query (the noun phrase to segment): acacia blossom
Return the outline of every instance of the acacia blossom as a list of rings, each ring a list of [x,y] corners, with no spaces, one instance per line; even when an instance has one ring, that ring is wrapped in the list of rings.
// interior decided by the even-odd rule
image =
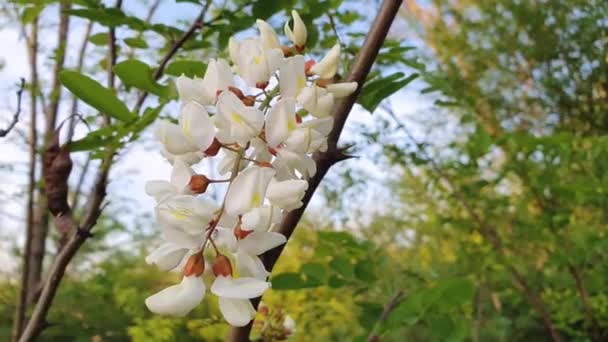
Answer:
[[[302,53],[306,47],[307,27],[297,12],[292,10],[292,22],[284,24],[284,31],[292,46],[284,46],[270,24],[262,20],[255,21],[260,35],[239,41],[230,37],[228,50],[232,64],[222,59],[211,59],[203,78],[178,77],[176,81],[180,104],[180,114],[176,121],[163,120],[158,123],[155,133],[162,146],[159,152],[174,166],[169,180],[154,180],[146,183],[146,193],[154,198],[156,219],[161,227],[161,244],[146,257],[146,262],[164,270],[182,273],[182,281],[147,298],[145,303],[150,311],[163,315],[184,316],[197,307],[204,299],[208,283],[211,294],[217,296],[221,313],[232,326],[246,326],[257,312],[249,300],[261,296],[272,286],[268,280],[269,273],[259,256],[285,243],[287,237],[274,230],[285,213],[301,207],[308,187],[308,179],[316,174],[316,166],[311,154],[327,151],[327,137],[332,130],[333,120],[330,114],[336,98],[347,96],[357,90],[357,83],[335,83],[334,78],[338,71],[340,58],[340,46],[336,45],[318,63],[307,61]],[[221,197],[207,195],[211,186],[214,194],[223,193]],[[209,161],[206,169],[194,164]],[[193,171],[205,169],[206,174]]]

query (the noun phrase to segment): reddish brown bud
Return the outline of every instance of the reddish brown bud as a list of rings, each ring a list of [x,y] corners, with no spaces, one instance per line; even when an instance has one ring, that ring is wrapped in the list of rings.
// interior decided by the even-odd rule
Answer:
[[[231,264],[229,258],[224,255],[218,255],[215,259],[212,266],[212,269],[215,276],[232,276],[232,269]]]
[[[210,156],[216,156],[218,153],[221,147],[221,144],[215,137],[212,143],[204,152],[205,155]]]
[[[205,193],[208,186],[210,182],[208,178],[204,175],[200,174],[195,174],[197,175],[192,175],[190,180],[189,185],[191,191],[196,194],[200,194]]]
[[[221,94],[223,90],[217,90],[216,93],[216,97],[217,97]]]
[[[317,80],[316,80],[315,84],[320,87],[324,88],[328,85],[334,83],[334,80],[332,79],[319,79]]]
[[[281,47],[284,57],[289,57],[293,56],[293,52],[290,47],[286,46],[281,46]]]
[[[240,223],[234,230],[234,234],[238,240],[243,239],[253,232],[252,230],[244,230],[242,229]]]
[[[254,106],[255,102],[255,97],[251,96],[244,96],[241,100],[245,105],[246,106]]]
[[[278,155],[277,154],[277,150],[271,147],[268,147],[268,151],[274,156]]]
[[[267,306],[261,306],[258,308],[258,312],[263,315],[267,315],[269,312],[269,310]]]
[[[305,46],[295,45],[295,49],[300,53],[301,53],[305,50]]]
[[[256,164],[261,167],[266,167],[271,168],[273,167],[271,163],[266,161],[257,161]]]
[[[257,82],[255,86],[255,87],[263,90],[268,86],[269,82],[267,81],[263,82]]]
[[[198,277],[202,275],[204,271],[205,267],[204,259],[202,253],[198,253],[190,256],[188,259],[183,272],[184,276],[189,276],[194,275]]]
[[[228,89],[232,92],[240,99],[241,99],[245,96],[244,95],[240,89],[232,86],[229,86]]]
[[[306,75],[310,76],[311,75],[310,70],[316,63],[314,60],[309,60],[305,62],[305,71]]]
[[[297,113],[295,116],[295,119],[298,124],[302,123],[302,119]]]

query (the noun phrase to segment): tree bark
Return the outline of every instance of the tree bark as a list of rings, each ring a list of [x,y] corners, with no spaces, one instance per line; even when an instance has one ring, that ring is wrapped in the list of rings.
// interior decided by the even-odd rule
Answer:
[[[334,126],[328,137],[328,148],[326,153],[319,153],[314,156],[317,167],[317,173],[309,181],[309,186],[302,200],[303,204],[300,208],[291,211],[285,215],[277,231],[285,236],[289,240],[319,184],[333,164],[351,157],[346,155],[344,150],[336,146],[345,123],[367,77],[402,2],[401,0],[384,0],[376,17],[367,35],[364,43],[345,82],[357,82],[358,86],[355,92],[337,104],[333,110]],[[233,327],[227,337],[227,341],[232,342],[248,341],[253,322],[252,320],[246,327]],[[280,256],[286,244],[265,252],[261,257],[266,269],[271,272],[276,262]],[[256,298],[251,301],[256,309],[261,298]]]

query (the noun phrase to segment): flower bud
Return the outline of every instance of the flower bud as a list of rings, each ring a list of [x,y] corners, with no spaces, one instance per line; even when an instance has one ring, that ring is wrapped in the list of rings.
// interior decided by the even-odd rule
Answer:
[[[251,107],[254,106],[255,102],[255,97],[251,96],[244,96],[241,100],[245,106]]]
[[[268,146],[268,151],[274,156],[276,156],[278,152],[277,151],[275,148],[269,147]]]
[[[205,155],[208,156],[216,156],[218,153],[221,147],[221,143],[215,137],[212,143],[204,152]]]
[[[205,193],[208,186],[210,182],[208,178],[204,175],[200,174],[195,174],[197,175],[192,175],[190,180],[189,185],[191,191],[196,194],[200,194]]]
[[[189,276],[194,275],[198,277],[202,275],[204,271],[205,267],[204,259],[202,253],[197,253],[190,256],[184,268],[183,272],[184,276]]]
[[[311,76],[312,74],[310,70],[316,63],[314,60],[309,60],[305,62],[305,73],[307,76]]]
[[[301,124],[302,122],[302,117],[300,115],[296,114],[295,115],[295,119],[298,124]]]
[[[240,99],[241,99],[245,96],[244,95],[240,89],[232,86],[229,86],[228,89],[232,92]]]
[[[218,255],[215,259],[212,266],[212,269],[215,276],[232,276],[232,267],[229,258],[224,255]]]
[[[287,46],[281,46],[281,49],[283,53],[284,57],[289,57],[293,56],[293,52],[291,48]]]
[[[291,14],[293,19],[293,30],[289,27],[289,23],[287,22],[284,27],[284,31],[286,36],[293,42],[298,52],[302,52],[304,50],[307,38],[307,30],[305,25],[303,21],[296,10],[292,10]]]
[[[234,234],[237,239],[243,239],[253,232],[253,230],[244,230],[241,228],[241,224],[239,224],[234,230]]]
[[[255,87],[260,89],[263,90],[267,87],[269,83],[268,81],[263,81],[265,82],[257,82],[255,85]]]

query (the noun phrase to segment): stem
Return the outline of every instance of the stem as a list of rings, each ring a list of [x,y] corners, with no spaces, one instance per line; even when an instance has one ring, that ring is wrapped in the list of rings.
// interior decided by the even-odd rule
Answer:
[[[30,264],[31,238],[33,231],[35,211],[35,205],[34,201],[36,189],[37,149],[37,102],[38,74],[37,65],[38,43],[38,16],[31,23],[32,30],[28,42],[28,54],[30,66],[30,107],[29,154],[28,188],[27,197],[27,208],[25,244],[22,258],[23,262],[22,273],[20,283],[20,290],[14,315],[13,328],[11,334],[11,341],[17,341],[21,334],[24,324],[28,293],[28,283]]]
[[[402,299],[403,299],[404,295],[403,291],[399,290],[394,294],[384,307],[383,311],[378,321],[374,330],[370,334],[367,339],[368,342],[379,342],[380,338],[377,331],[377,327],[381,326],[388,318],[391,312],[395,309]]]
[[[341,101],[333,108],[334,126],[328,137],[328,148],[326,152],[315,154],[314,158],[317,166],[317,173],[309,181],[309,186],[302,200],[303,204],[300,208],[291,211],[285,215],[277,231],[286,236],[288,241],[302,216],[316,189],[332,165],[348,158],[342,149],[337,148],[337,143],[345,123],[369,72],[385,39],[389,29],[402,3],[402,0],[384,0],[362,46],[361,50],[352,66],[351,71],[347,78],[346,82],[357,82],[359,86],[355,92]],[[241,327],[233,327],[226,340],[230,342],[249,341],[249,334],[253,325],[253,320],[248,325]],[[286,245],[284,244],[264,253],[261,257],[266,268],[270,273]],[[257,298],[251,301],[256,309],[261,299]]]

